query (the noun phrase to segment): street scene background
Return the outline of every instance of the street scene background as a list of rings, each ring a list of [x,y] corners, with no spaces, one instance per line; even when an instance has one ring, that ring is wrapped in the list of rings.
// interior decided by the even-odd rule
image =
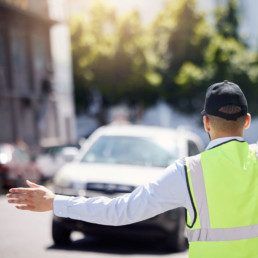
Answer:
[[[115,241],[111,239],[101,240],[97,239],[85,238],[77,232],[72,236],[74,242],[68,247],[55,247],[51,238],[51,225],[52,213],[42,213],[20,212],[6,202],[5,197],[0,197],[1,213],[0,217],[1,223],[1,230],[0,235],[1,241],[0,245],[1,255],[2,258],[17,258],[34,257],[43,258],[47,257],[54,258],[87,257],[91,258],[112,257],[157,257],[186,258],[188,253],[187,251],[181,253],[165,252],[160,248],[158,243],[155,245],[151,245],[147,242],[142,244],[123,241]]]
[[[179,137],[180,132],[186,135],[191,132],[199,152],[210,142],[207,133],[203,130],[201,113],[207,87],[214,83],[226,80],[233,81],[241,87],[247,98],[252,119],[251,127],[245,132],[245,140],[249,143],[258,142],[258,17],[256,13],[258,2],[254,0],[74,0],[0,0],[0,117],[1,121],[0,140],[0,240],[0,257],[6,258],[35,257],[156,257],[160,256],[180,258],[188,256],[188,250],[174,251],[164,251],[160,243],[139,242],[85,237],[80,232],[73,232],[71,246],[61,247],[54,244],[51,229],[53,214],[22,212],[7,204],[5,195],[10,187],[24,186],[26,178],[45,185],[56,191],[58,186],[54,178],[63,167],[70,164],[95,130],[105,125],[137,125],[170,129]],[[176,146],[183,156],[192,155],[190,150],[182,147],[189,139],[185,138]],[[72,190],[73,194],[84,193],[77,184]]]

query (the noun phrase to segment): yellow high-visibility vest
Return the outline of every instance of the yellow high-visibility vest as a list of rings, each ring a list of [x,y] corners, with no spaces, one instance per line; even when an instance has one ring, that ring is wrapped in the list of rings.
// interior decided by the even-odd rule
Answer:
[[[195,156],[187,158],[185,166],[187,185],[194,211],[194,219],[192,220],[187,212],[187,232],[189,243],[189,258],[258,258],[258,145],[248,145],[248,143],[235,140],[231,140]]]

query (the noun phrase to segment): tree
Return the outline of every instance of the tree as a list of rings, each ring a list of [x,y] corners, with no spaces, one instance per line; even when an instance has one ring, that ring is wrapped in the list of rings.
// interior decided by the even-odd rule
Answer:
[[[195,0],[181,0],[167,2],[154,21],[147,28],[141,24],[139,12],[133,11],[120,18],[112,7],[105,5],[104,1],[95,0],[92,7],[79,17],[72,17],[70,23],[72,39],[72,50],[74,67],[75,87],[77,110],[86,109],[92,102],[92,94],[96,89],[102,96],[102,108],[98,114],[104,116],[106,107],[122,102],[132,106],[146,106],[154,104],[157,99],[161,97],[174,107],[184,112],[193,112],[200,111],[207,87],[213,83],[225,80],[235,81],[243,88],[249,101],[251,110],[258,113],[258,102],[253,98],[258,92],[257,86],[258,82],[257,70],[258,66],[257,54],[249,50],[238,34],[238,15],[236,1],[229,0],[227,5],[216,12],[216,19],[215,26],[208,23],[205,14],[197,10]]]
[[[218,8],[215,13],[216,19],[216,28],[217,32],[211,41],[206,52],[206,66],[212,70],[212,75],[211,77],[213,81],[221,81],[227,79],[236,82],[243,88],[249,103],[249,108],[254,114],[258,112],[258,104],[254,96],[258,93],[258,89],[257,85],[258,81],[258,77],[256,72],[258,67],[257,65],[258,61],[256,53],[248,48],[247,44],[239,34],[238,1],[236,0],[228,0],[226,6],[223,8]]]
[[[244,92],[247,98],[249,103],[249,107],[253,114],[258,113],[258,104],[256,98],[253,96],[257,96],[258,90],[258,76],[256,71],[258,70],[257,54],[250,50],[244,45],[235,39],[230,37],[226,38],[219,34],[214,36],[209,45],[206,51],[205,65],[205,69],[209,69],[210,73],[210,81],[215,82],[222,81],[226,79],[235,82],[240,85]]]
[[[92,7],[85,13],[78,17],[72,17],[70,22],[72,39],[72,45],[74,69],[76,101],[78,105],[78,109],[87,108],[87,104],[91,104],[91,99],[82,97],[85,94],[90,95],[93,90],[97,90],[102,96],[104,108],[111,105],[121,102],[125,102],[131,105],[149,105],[155,102],[157,98],[157,86],[159,82],[147,59],[148,39],[147,34],[140,21],[139,13],[136,11],[129,12],[125,17],[118,17],[115,10],[105,5],[103,1],[94,1]]]
[[[153,32],[155,36],[153,45],[154,51],[159,55],[158,59],[160,64],[157,69],[162,75],[162,95],[169,104],[186,112],[194,111],[199,105],[200,93],[198,85],[202,82],[203,78],[202,66],[203,66],[205,59],[205,51],[204,51],[209,43],[213,31],[207,22],[204,15],[196,10],[196,2],[193,0],[180,0],[175,2],[168,2],[164,9],[159,14],[153,24]],[[185,76],[187,72],[188,76],[186,78]],[[196,80],[193,78],[197,76]]]
[[[89,11],[86,11],[79,15],[70,18],[70,25],[72,48],[73,66],[74,70],[75,92],[75,100],[77,108],[77,111],[87,110],[92,101],[92,93],[93,89],[98,89],[95,84],[98,79],[96,76],[96,69],[103,69],[103,66],[113,54],[113,47],[116,41],[114,34],[116,27],[116,20],[117,18],[114,9],[106,7],[99,1],[94,1],[93,5]],[[101,57],[104,61],[99,68],[97,66]]]
[[[257,53],[253,53],[240,39],[238,32],[238,17],[236,1],[229,0],[227,5],[216,12],[216,26],[214,28],[206,22],[205,16],[197,11],[195,7],[195,1],[180,0],[180,1],[169,3],[166,7],[160,14],[155,22],[156,29],[155,31],[158,35],[155,45],[161,59],[165,60],[160,67],[163,79],[162,84],[163,95],[170,104],[184,112],[193,112],[200,111],[207,87],[213,83],[223,81],[227,79],[238,83],[243,89],[249,101],[250,110],[253,112],[258,112],[258,103],[252,96],[257,93],[257,59]]]
[[[217,8],[215,12],[216,20],[216,26],[217,32],[226,38],[233,38],[237,40],[237,41],[241,41],[241,37],[239,36],[238,29],[239,24],[238,13],[238,1],[236,0],[228,0],[227,3],[226,7]]]

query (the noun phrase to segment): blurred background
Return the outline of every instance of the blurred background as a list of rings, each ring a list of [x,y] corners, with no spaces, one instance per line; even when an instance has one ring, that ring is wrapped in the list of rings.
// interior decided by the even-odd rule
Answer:
[[[111,123],[156,126],[172,129],[181,128],[191,131],[207,144],[209,139],[202,126],[201,112],[207,87],[216,82],[227,80],[237,83],[245,93],[253,119],[251,128],[246,131],[245,138],[250,143],[258,141],[258,14],[258,1],[253,0],[91,0],[0,0],[0,185],[0,191],[7,187],[23,185],[26,177],[38,183],[47,183],[64,164],[73,160],[81,146],[97,128]]]
[[[12,159],[26,163],[33,172],[33,176],[28,177],[38,181],[49,178],[65,163],[72,160],[83,143],[96,128],[115,121],[136,124],[173,128],[184,127],[199,135],[206,145],[209,139],[202,127],[201,112],[207,87],[213,83],[225,80],[233,81],[241,86],[248,100],[249,110],[253,116],[253,122],[245,137],[248,142],[258,141],[258,120],[256,116],[258,112],[258,17],[255,13],[258,7],[258,2],[254,0],[151,0],[145,1],[127,0],[0,0],[0,115],[1,121],[0,144],[0,163],[5,164]],[[21,171],[12,176],[18,182],[22,183]],[[2,170],[10,169],[3,166]]]
[[[115,118],[128,119],[131,123],[176,127],[183,124],[200,133],[207,143],[208,138],[202,131],[200,112],[202,108],[205,91],[210,84],[226,79],[238,83],[242,88],[248,99],[250,111],[254,117],[258,112],[257,94],[258,90],[258,18],[254,11],[258,8],[258,1],[214,0],[174,0],[170,1],[160,0],[145,1],[93,0],[0,0],[0,109],[1,125],[0,142],[20,144],[37,153],[41,147],[71,143],[78,143],[79,139],[87,137],[99,126],[108,123]],[[257,141],[257,134],[247,134],[247,141]]]
[[[246,140],[251,143],[258,140],[258,100],[258,17],[255,13],[258,7],[258,2],[254,0],[151,0],[145,1],[123,0],[0,0],[0,117],[1,121],[0,144],[0,157],[1,171],[14,170],[6,163],[23,163],[23,168],[18,168],[11,175],[13,182],[6,182],[2,172],[0,178],[0,185],[18,185],[27,177],[39,182],[51,178],[62,165],[72,160],[85,140],[99,127],[114,122],[173,128],[184,127],[199,135],[204,143],[208,143],[208,135],[203,131],[201,112],[207,87],[213,83],[225,80],[233,81],[241,86],[248,100],[249,110],[253,116],[252,127],[245,133]],[[22,176],[24,170],[33,172]]]

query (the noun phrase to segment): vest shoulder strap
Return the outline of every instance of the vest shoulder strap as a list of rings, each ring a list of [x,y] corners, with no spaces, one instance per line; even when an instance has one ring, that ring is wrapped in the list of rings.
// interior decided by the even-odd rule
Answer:
[[[256,144],[252,144],[251,143],[250,148],[255,151],[257,159],[258,159],[258,142]]]
[[[197,214],[196,209],[197,209],[199,217],[201,223],[201,227],[210,228],[209,212],[208,208],[207,197],[205,188],[205,184],[203,174],[203,170],[201,162],[201,154],[187,158],[187,164],[189,169],[189,173],[191,178],[192,192],[191,191],[187,174],[186,173],[187,179],[187,181],[188,189],[191,200],[195,215],[195,217],[191,226],[187,225],[190,229],[194,226],[196,219]],[[195,197],[196,207],[195,207],[192,194],[194,194]]]

